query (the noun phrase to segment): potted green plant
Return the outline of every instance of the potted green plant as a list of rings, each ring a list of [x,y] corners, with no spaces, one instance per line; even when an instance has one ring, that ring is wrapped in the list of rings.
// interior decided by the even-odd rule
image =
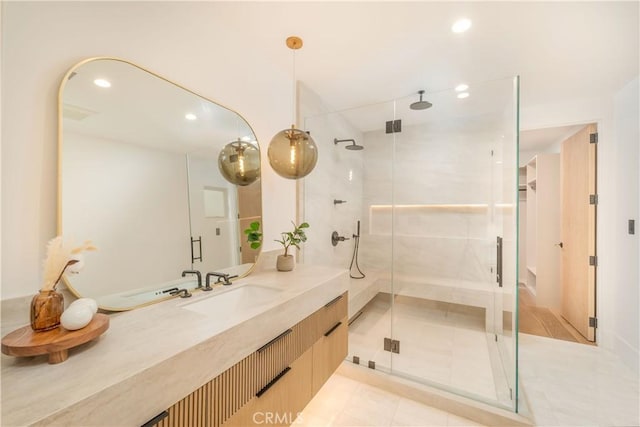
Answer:
[[[295,265],[295,259],[293,254],[289,254],[289,249],[292,245],[299,249],[302,242],[306,242],[307,238],[304,230],[309,228],[309,223],[304,222],[297,226],[293,221],[292,223],[294,227],[293,231],[281,233],[282,239],[280,240],[275,240],[283,245],[284,249],[284,254],[277,257],[276,267],[278,271],[292,271]]]

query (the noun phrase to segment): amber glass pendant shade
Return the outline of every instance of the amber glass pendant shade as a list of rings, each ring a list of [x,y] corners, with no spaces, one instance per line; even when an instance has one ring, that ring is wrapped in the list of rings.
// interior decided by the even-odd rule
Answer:
[[[317,162],[318,152],[315,142],[307,132],[297,129],[293,126],[289,129],[283,130],[276,134],[272,139],[269,145],[267,154],[271,166],[278,175],[288,179],[296,179],[301,178],[309,174],[314,168]]]
[[[273,137],[269,145],[267,155],[272,168],[279,176],[289,179],[298,179],[306,176],[313,170],[317,162],[318,152],[315,142],[307,132],[297,129],[292,125],[290,129],[286,129],[279,132]],[[291,36],[286,39],[286,44],[288,48],[294,51],[300,49],[303,45],[302,39],[296,36]],[[295,60],[295,54],[293,57],[293,105],[292,110],[294,113],[292,119],[295,123],[295,101],[296,97]]]
[[[246,186],[251,184],[257,180],[260,176],[260,154],[258,148],[253,144],[239,140],[227,144],[220,152],[218,159],[218,166],[221,173],[226,180],[234,184],[241,186]]]

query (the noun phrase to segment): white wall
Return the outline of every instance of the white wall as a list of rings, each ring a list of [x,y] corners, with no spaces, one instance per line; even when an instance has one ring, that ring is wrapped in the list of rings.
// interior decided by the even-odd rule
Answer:
[[[3,59],[4,61],[4,54],[2,51],[0,54],[0,98],[3,102],[0,102],[0,129],[4,129],[2,125],[3,123],[4,98],[2,88],[4,68]],[[3,161],[2,150],[2,144],[3,134],[0,132],[0,187],[2,183],[2,167]],[[2,232],[3,208],[2,210],[3,202],[2,197],[0,197],[0,242],[2,242]],[[4,3],[0,3],[0,28],[4,28]],[[0,244],[0,285],[2,282],[2,273],[3,255],[2,244]],[[0,31],[0,47],[4,48],[4,31]],[[2,296],[2,291],[0,286],[0,299]]]
[[[300,105],[300,115],[303,120],[302,126],[311,133],[318,147],[318,162],[313,172],[304,180],[304,220],[311,224],[307,234],[309,243],[304,246],[304,263],[326,265],[348,269],[352,257],[354,242],[351,236],[356,233],[356,222],[362,219],[362,203],[364,154],[367,148],[363,151],[345,150],[346,143],[334,144],[334,139],[354,139],[358,144],[363,145],[363,135],[339,113],[330,113],[318,95],[304,85],[300,85],[299,95]],[[340,235],[350,239],[333,246],[331,242],[331,235],[334,230]],[[334,204],[334,200],[343,200],[347,203]]]
[[[241,113],[252,126],[264,153],[272,136],[291,122],[291,83],[290,54],[283,44],[286,34],[277,39],[273,37],[256,37],[252,46],[239,46],[232,42],[234,32],[247,29],[237,27],[236,10],[227,2],[2,2],[2,228],[2,298],[32,295],[41,285],[41,267],[47,241],[56,235],[57,181],[57,93],[60,82],[66,71],[82,59],[98,56],[114,56],[130,60]],[[281,178],[274,173],[263,154],[262,178],[264,209],[264,250],[278,248],[273,239],[290,226],[290,220],[295,218],[295,182]],[[265,55],[278,42],[284,47],[275,55]],[[260,14],[260,7],[242,9],[245,14]]]
[[[626,225],[617,215],[619,197],[627,197],[630,205],[638,206],[638,189],[627,190],[633,183],[634,175],[624,169],[618,169],[617,150],[621,147],[628,147],[616,135],[616,121],[614,121],[614,98],[612,97],[574,99],[550,105],[537,105],[521,109],[521,129],[531,129],[588,123],[597,123],[599,135],[598,150],[598,173],[597,184],[599,199],[597,222],[597,241],[598,257],[597,282],[597,305],[598,327],[596,333],[598,344],[603,347],[614,351],[626,361],[636,358],[638,350],[620,345],[621,337],[629,336],[628,328],[638,327],[640,319],[637,307],[631,316],[633,321],[621,326],[618,320],[618,299],[624,299],[631,295],[637,295],[638,279],[630,275],[625,265],[628,261],[627,257],[620,258],[617,237]],[[618,105],[627,104],[626,98],[632,99],[631,87],[624,88],[616,99]],[[638,263],[636,256],[634,266]]]
[[[614,222],[611,231],[614,235],[615,247],[616,274],[613,279],[616,284],[612,297],[612,303],[615,308],[612,328],[615,335],[614,348],[616,352],[624,357],[627,363],[638,371],[640,356],[640,320],[638,307],[640,307],[640,277],[638,269],[640,259],[638,222],[639,218],[639,203],[640,136],[639,79],[637,78],[620,90],[614,98],[615,160],[615,169],[613,173],[617,184],[616,191]],[[628,219],[634,219],[636,223],[636,234],[632,235],[628,234]]]
[[[161,151],[111,140],[65,132],[65,140],[63,148],[64,170],[62,176],[63,233],[69,244],[77,245],[90,239],[99,250],[86,255],[86,264],[81,274],[69,278],[73,287],[83,295],[95,297],[126,291],[176,279],[182,271],[191,267],[189,240],[189,218],[186,163],[184,154]]]

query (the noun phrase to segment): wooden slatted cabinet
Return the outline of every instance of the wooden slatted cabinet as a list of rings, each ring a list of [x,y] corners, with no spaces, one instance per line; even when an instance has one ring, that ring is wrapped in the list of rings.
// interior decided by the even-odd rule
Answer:
[[[175,427],[205,427],[267,425],[277,426],[290,425],[298,415],[347,355],[347,310],[348,298],[345,292],[308,317],[275,337],[255,352],[213,379],[168,409],[163,419],[151,421],[144,426]]]
[[[305,353],[284,370],[272,385],[266,389],[260,395],[253,398],[241,409],[234,414],[224,425],[231,427],[243,427],[256,425],[287,426],[293,423],[298,415],[312,398],[312,367],[313,356],[312,349],[308,349]]]

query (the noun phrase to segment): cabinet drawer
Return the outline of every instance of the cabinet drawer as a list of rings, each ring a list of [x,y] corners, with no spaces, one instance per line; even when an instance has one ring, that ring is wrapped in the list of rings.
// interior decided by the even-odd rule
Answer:
[[[256,394],[250,401],[222,425],[226,426],[241,427],[258,425],[281,426],[290,426],[312,397],[312,365],[313,349],[309,348],[305,353],[284,370],[273,378],[271,382]]]
[[[249,386],[252,392],[252,395],[256,393],[266,385],[279,373],[289,366],[309,349],[317,339],[317,335],[316,331],[317,327],[315,313],[314,313],[279,335],[264,345],[254,353],[255,360],[253,365],[254,379]]]
[[[348,294],[345,292],[329,302],[325,306],[321,308],[313,315],[316,320],[316,336],[314,342],[324,336],[326,332],[340,321],[343,317],[347,316],[348,300]]]
[[[329,329],[323,335],[313,346],[313,367],[312,390],[314,396],[322,386],[335,371],[342,361],[346,358],[348,350],[348,321],[346,315]]]

